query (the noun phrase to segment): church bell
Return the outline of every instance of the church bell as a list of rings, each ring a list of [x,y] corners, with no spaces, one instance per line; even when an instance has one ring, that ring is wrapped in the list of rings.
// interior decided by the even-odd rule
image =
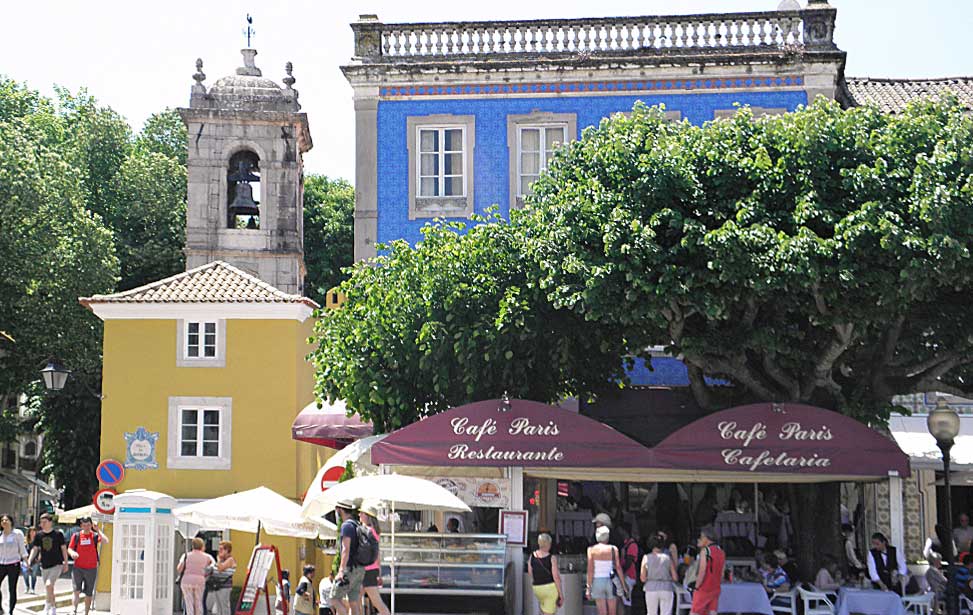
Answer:
[[[251,172],[250,167],[246,162],[240,161],[238,170],[228,178],[233,183],[234,195],[232,202],[228,205],[228,212],[229,226],[235,229],[237,220],[241,217],[249,217],[247,228],[256,228],[260,213],[258,203],[254,201],[251,181],[259,181],[259,177]]]

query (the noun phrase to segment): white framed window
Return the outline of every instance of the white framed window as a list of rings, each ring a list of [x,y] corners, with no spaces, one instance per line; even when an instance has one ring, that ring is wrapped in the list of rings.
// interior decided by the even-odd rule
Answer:
[[[177,321],[177,366],[184,367],[225,367],[225,320],[201,319],[190,318]]]
[[[771,108],[765,107],[749,106],[753,117],[756,118],[767,116],[783,115],[789,111],[785,108]],[[730,109],[718,109],[714,111],[714,119],[719,120],[733,118],[742,107],[735,107]]]
[[[465,126],[455,126],[419,127],[417,138],[419,143],[418,190],[418,197],[465,197]]]
[[[202,397],[170,397],[167,440],[167,468],[179,469],[229,470],[231,466],[232,403],[230,398]]]
[[[517,196],[522,198],[532,193],[532,185],[539,177],[541,172],[545,171],[556,147],[566,142],[567,124],[554,124],[524,125],[518,126],[518,164],[517,173],[518,185]]]
[[[186,321],[186,330],[184,356],[188,359],[215,359],[217,355],[217,323],[213,321]]]
[[[509,149],[510,203],[511,209],[522,207],[524,196],[531,194],[531,186],[547,167],[557,147],[576,138],[577,130],[576,114],[559,114],[536,111],[525,115],[508,115],[507,124],[508,149]]]
[[[407,118],[409,161],[409,218],[448,217],[468,216],[473,210],[473,156],[475,124],[473,116],[433,115],[429,116],[415,116]]]

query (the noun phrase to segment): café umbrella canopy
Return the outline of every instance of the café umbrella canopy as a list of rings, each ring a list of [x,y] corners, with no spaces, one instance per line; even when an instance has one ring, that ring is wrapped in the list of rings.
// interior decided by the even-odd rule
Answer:
[[[396,508],[411,510],[428,510],[448,512],[471,512],[470,507],[453,494],[439,485],[431,481],[411,476],[392,474],[356,477],[315,494],[308,493],[303,504],[303,514],[307,517],[318,517],[333,510],[339,501],[350,501],[359,506],[365,501],[385,504],[391,511],[391,612],[395,614],[396,595],[395,591],[396,583],[395,559],[396,555],[396,535],[395,512]]]
[[[303,538],[332,537],[336,527],[317,516],[304,518],[300,505],[268,488],[262,486],[254,489],[207,500],[178,508],[173,513],[177,520],[202,527],[217,527],[257,534],[257,542],[261,531],[271,535]]]

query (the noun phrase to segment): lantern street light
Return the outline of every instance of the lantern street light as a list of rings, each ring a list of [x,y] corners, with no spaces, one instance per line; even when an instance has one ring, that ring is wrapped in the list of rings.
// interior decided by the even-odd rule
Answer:
[[[939,537],[942,544],[943,554],[948,564],[946,594],[946,609],[947,615],[959,615],[959,603],[957,589],[953,578],[954,568],[954,558],[952,534],[950,530],[952,523],[952,512],[950,470],[950,452],[960,428],[960,419],[957,413],[940,398],[935,409],[929,412],[927,419],[927,427],[929,432],[936,440],[937,445],[942,453],[943,463],[945,494],[945,515],[941,511],[938,516],[946,535]]]
[[[51,359],[45,367],[41,371],[46,389],[52,391],[59,391],[63,389],[71,371],[66,369],[55,359]]]

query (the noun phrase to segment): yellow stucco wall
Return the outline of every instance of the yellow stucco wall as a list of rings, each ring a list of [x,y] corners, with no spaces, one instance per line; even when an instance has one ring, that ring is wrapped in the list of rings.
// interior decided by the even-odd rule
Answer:
[[[263,485],[294,500],[301,498],[328,449],[291,440],[291,424],[296,414],[313,399],[313,368],[305,359],[313,320],[226,320],[225,367],[176,367],[178,320],[139,320],[117,319],[104,322],[104,363],[101,442],[101,458],[125,459],[126,445],[123,434],[141,426],[160,435],[155,449],[159,469],[140,471],[129,469],[117,490],[148,489],[165,493],[179,499],[208,499]],[[169,397],[229,397],[232,401],[231,470],[167,469]],[[268,536],[263,542],[276,545],[281,550],[282,564],[297,578],[304,559],[300,559],[300,546],[304,544],[306,560],[322,564],[312,542]],[[254,543],[254,535],[233,531],[234,554],[240,565],[235,583],[243,584],[246,563]],[[111,557],[103,558],[98,590],[108,591],[111,577]]]

